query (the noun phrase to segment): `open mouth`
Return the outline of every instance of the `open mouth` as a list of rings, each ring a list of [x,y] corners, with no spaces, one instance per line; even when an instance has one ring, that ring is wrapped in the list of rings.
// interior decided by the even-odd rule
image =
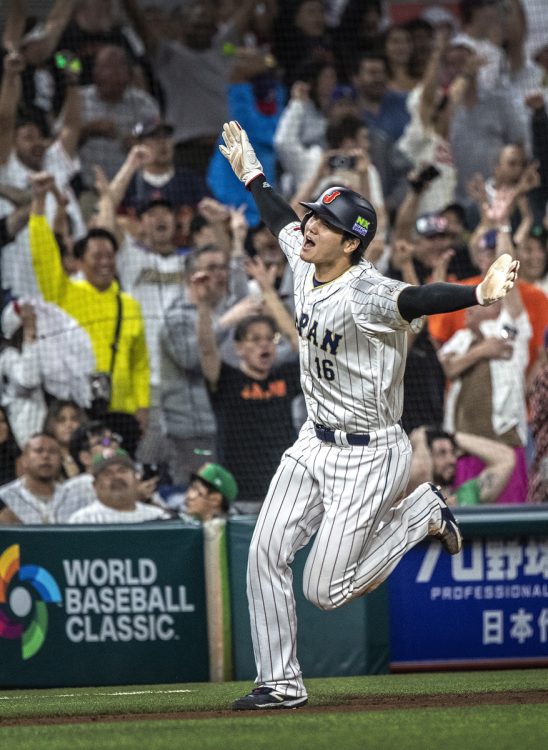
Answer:
[[[305,250],[310,250],[314,248],[316,243],[311,239],[309,235],[305,235],[303,244],[302,249]]]
[[[259,360],[262,365],[268,365],[271,363],[272,359],[272,353],[268,352],[264,352],[259,355]]]

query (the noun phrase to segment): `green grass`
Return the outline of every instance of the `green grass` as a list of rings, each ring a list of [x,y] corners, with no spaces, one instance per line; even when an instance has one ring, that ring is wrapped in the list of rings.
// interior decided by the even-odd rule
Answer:
[[[502,707],[413,711],[392,711],[388,712],[305,715],[296,711],[234,719],[217,719],[109,724],[101,723],[96,724],[7,728],[0,730],[0,740],[3,746],[12,750],[89,750],[133,750],[144,747],[148,750],[163,750],[181,748],[188,750],[240,750],[248,748],[255,750],[279,750],[283,748],[303,750],[350,750],[368,748],[383,750],[428,750],[432,748],[447,750],[523,750],[545,750],[548,729],[548,706]]]
[[[73,688],[15,691],[0,691],[0,718],[51,716],[68,716],[131,713],[139,714],[159,712],[223,710],[228,708],[233,700],[249,690],[251,683],[203,683],[168,685]],[[425,695],[436,693],[488,693],[512,690],[548,690],[548,670],[513,670],[509,671],[438,673],[311,679],[306,682],[311,705],[335,705],[343,703],[350,697]]]
[[[250,683],[238,683],[74,688],[0,692],[0,719],[135,714],[135,721],[109,723],[105,722],[0,727],[0,747],[12,750],[92,750],[132,750],[143,747],[147,750],[247,750],[350,750],[361,748],[379,750],[491,750],[545,750],[548,746],[548,670],[517,670],[513,671],[393,675],[307,680],[311,706],[342,704],[357,697],[392,696],[396,705],[398,696],[442,694],[474,694],[510,691],[547,690],[547,704],[527,705],[526,699],[515,705],[373,711],[309,713],[305,711],[278,711],[273,714],[243,714],[217,718],[156,720],[138,721],[142,715],[161,712],[227,710],[232,700],[250,689]]]

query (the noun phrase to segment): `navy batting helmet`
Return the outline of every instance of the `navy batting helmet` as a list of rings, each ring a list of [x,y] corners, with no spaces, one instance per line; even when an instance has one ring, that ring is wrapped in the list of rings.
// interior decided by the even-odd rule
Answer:
[[[335,186],[324,191],[314,203],[301,202],[309,211],[303,218],[301,225],[303,232],[306,223],[312,214],[316,214],[333,226],[359,239],[365,249],[374,238],[377,227],[377,218],[375,210],[371,203],[357,192],[343,187]]]

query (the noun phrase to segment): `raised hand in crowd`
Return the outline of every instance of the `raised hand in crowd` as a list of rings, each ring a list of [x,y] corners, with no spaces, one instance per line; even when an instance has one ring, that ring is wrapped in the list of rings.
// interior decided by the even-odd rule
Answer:
[[[210,197],[205,197],[198,203],[198,211],[206,220],[212,224],[224,223],[230,219],[230,210],[228,206]]]
[[[245,216],[246,205],[242,204],[237,208],[231,208],[230,213],[229,224],[232,241],[231,246],[231,254],[232,258],[244,256],[245,242],[249,227],[247,220]]]
[[[245,318],[252,315],[257,315],[264,312],[263,297],[259,298],[255,295],[249,295],[237,302],[224,313],[219,320],[221,327],[227,329],[232,328]]]
[[[197,206],[198,213],[210,224],[215,233],[216,243],[220,249],[230,255],[232,248],[229,230],[230,214],[230,208],[219,201],[209,197],[205,197],[200,200]]]
[[[32,191],[32,203],[31,210],[33,214],[40,215],[44,213],[46,196],[49,191],[53,192],[57,190],[55,183],[54,177],[50,174],[46,172],[39,172],[32,174],[30,179]]]
[[[449,264],[456,253],[451,247],[443,252],[436,258],[433,260],[431,268],[431,282],[443,282],[447,281],[448,270]]]
[[[21,319],[23,331],[23,338],[24,342],[31,342],[36,340],[37,322],[37,318],[35,309],[33,305],[28,303],[19,304],[19,316]]]
[[[255,257],[246,259],[245,264],[246,271],[250,277],[256,281],[260,288],[262,299],[266,309],[263,311],[271,315],[274,319],[279,330],[289,341],[293,350],[297,350],[298,346],[298,337],[294,322],[292,317],[284,305],[275,287],[277,268],[274,264],[268,267],[260,257],[256,256]]]
[[[291,87],[290,98],[293,100],[305,102],[310,100],[310,84],[304,81],[295,81]]]
[[[410,284],[419,285],[420,283],[415,270],[413,262],[414,252],[415,248],[413,243],[405,239],[398,239],[392,244],[391,257],[391,263],[395,270],[400,271],[405,282]]]

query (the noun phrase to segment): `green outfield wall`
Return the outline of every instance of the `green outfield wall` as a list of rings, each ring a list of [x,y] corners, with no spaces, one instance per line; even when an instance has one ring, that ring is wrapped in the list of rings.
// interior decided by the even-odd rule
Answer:
[[[213,539],[198,526],[189,527],[179,521],[115,527],[0,527],[0,687],[40,687],[187,682],[226,679],[251,679],[255,677],[245,586],[247,554],[255,518],[240,517],[229,520],[224,534]],[[548,652],[548,509],[536,508],[475,508],[457,512],[465,538],[465,551],[458,559],[439,554],[438,543],[420,545],[402,561],[389,581],[372,594],[334,612],[318,611],[302,595],[302,576],[307,550],[298,551],[292,567],[298,619],[298,652],[303,672],[308,676],[375,674],[394,669],[449,668],[463,664],[521,666],[540,663]],[[425,621],[431,630],[425,640]],[[463,637],[468,627],[470,644]]]

